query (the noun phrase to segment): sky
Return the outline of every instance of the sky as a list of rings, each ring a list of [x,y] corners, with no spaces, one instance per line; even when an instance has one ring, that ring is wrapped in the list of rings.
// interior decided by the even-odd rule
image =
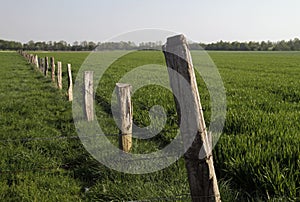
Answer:
[[[300,38],[300,0],[184,0],[71,0],[0,0],[0,39],[11,40],[26,42],[30,40],[39,41],[55,41],[64,40],[70,43],[77,41],[92,41],[99,42],[106,41],[116,36],[136,30],[150,29],[163,30],[168,30],[174,33],[181,33],[186,35],[190,39],[196,42],[202,42],[207,43],[219,41],[265,41],[269,40],[273,41],[293,39],[297,37]],[[145,41],[153,41],[157,40],[152,32],[136,32],[136,34],[129,34],[128,40],[135,40],[134,38],[143,35]]]

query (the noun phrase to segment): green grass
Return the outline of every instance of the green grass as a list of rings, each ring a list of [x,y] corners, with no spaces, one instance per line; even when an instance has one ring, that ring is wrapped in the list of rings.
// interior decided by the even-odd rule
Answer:
[[[214,157],[223,201],[267,201],[298,201],[300,196],[299,174],[300,166],[300,154],[299,150],[300,136],[300,52],[294,52],[209,52],[220,72],[226,89],[228,109],[224,131],[214,151]],[[0,142],[0,171],[0,199],[6,201],[109,201],[155,199],[166,197],[186,201],[190,200],[185,194],[189,192],[183,158],[168,168],[151,174],[139,175],[124,174],[111,170],[100,164],[87,153],[78,139],[54,139],[45,140]],[[11,140],[26,138],[72,136],[76,135],[72,117],[71,104],[66,99],[67,84],[66,63],[72,63],[73,80],[84,60],[89,54],[85,52],[76,53],[70,52],[42,52],[39,56],[54,56],[57,61],[63,61],[64,86],[62,91],[57,90],[49,78],[45,78],[22,58],[15,53],[0,53],[1,68],[0,83],[0,125],[0,139]],[[149,109],[154,105],[162,105],[167,113],[167,123],[162,132],[150,140],[140,140],[134,139],[132,153],[148,153],[166,146],[176,134],[172,131],[178,128],[177,117],[172,94],[161,87],[150,85],[139,90],[133,95],[134,121],[138,126],[146,126],[150,124]],[[164,64],[163,54],[159,52],[140,51],[125,56],[113,64],[105,73],[105,77],[101,80],[96,93],[96,112],[99,123],[107,134],[118,133],[118,129],[112,117],[110,104],[112,92],[116,83],[127,72],[138,66],[151,63]],[[210,114],[209,94],[202,79],[197,75],[198,83],[202,104],[205,109],[205,118],[208,125]],[[117,145],[117,138],[109,137],[112,143]]]
[[[300,64],[297,62],[300,57],[300,52],[295,53],[222,53],[224,54],[211,53],[217,64],[223,77],[227,94],[228,111],[223,135],[215,151],[217,166],[219,168],[221,175],[233,180],[237,186],[241,187],[251,193],[259,192],[266,195],[281,197],[288,197],[293,200],[299,199],[300,187],[299,183],[300,179],[299,171],[300,165],[300,149],[299,145],[300,141],[300,124],[299,120],[300,116]]]

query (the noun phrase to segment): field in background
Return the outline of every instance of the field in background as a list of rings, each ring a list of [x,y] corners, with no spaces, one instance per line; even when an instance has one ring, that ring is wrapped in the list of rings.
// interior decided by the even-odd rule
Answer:
[[[66,64],[71,62],[74,80],[78,70],[89,53],[83,52],[45,52],[47,53],[36,53],[40,56],[54,56],[56,60],[63,62],[63,89],[60,93],[51,82],[50,78],[45,78],[32,67],[26,64],[25,60],[15,53],[0,53],[1,63],[0,88],[1,101],[0,128],[0,172],[0,199],[8,200],[40,201],[117,200],[160,199],[165,197],[185,200],[189,191],[183,159],[166,169],[152,174],[142,175],[132,175],[115,172],[97,163],[84,149],[77,138],[53,139],[60,136],[69,137],[77,136],[72,119],[71,105],[66,98],[67,81]],[[224,131],[214,151],[216,168],[224,201],[243,200],[274,199],[295,200],[300,197],[300,148],[300,52],[209,52],[220,72],[226,89],[228,109]],[[146,126],[150,124],[149,110],[154,104],[163,106],[168,115],[167,124],[161,133],[150,140],[134,140],[132,152],[137,153],[141,152],[145,153],[157,150],[168,144],[176,134],[172,131],[177,129],[177,117],[172,94],[159,86],[150,86],[141,89],[133,95],[134,121],[138,126]],[[106,73],[106,77],[100,81],[100,86],[96,91],[97,117],[99,122],[109,134],[117,134],[118,130],[111,115],[110,100],[115,83],[127,72],[136,67],[145,64],[164,64],[164,58],[161,52],[139,51],[130,54],[115,62]],[[208,123],[210,115],[209,94],[202,79],[198,76],[199,91],[205,111],[205,118]],[[21,138],[37,138],[51,138],[52,139],[23,140]],[[109,137],[113,143],[117,145],[117,138]]]

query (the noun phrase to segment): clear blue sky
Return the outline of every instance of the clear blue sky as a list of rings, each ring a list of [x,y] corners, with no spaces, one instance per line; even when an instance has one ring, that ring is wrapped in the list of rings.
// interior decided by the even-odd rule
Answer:
[[[31,40],[38,41],[52,41],[65,40],[69,42],[88,40],[97,41],[103,41],[115,35],[133,30],[147,28],[153,28],[169,30],[176,32],[183,33],[193,40],[201,42],[211,42],[220,40],[231,41],[248,41],[253,40],[257,41],[268,40],[275,41],[283,39],[291,39],[296,37],[300,38],[300,0],[251,0],[247,1],[239,0],[166,0],[0,0],[0,39],[14,40],[24,42]]]

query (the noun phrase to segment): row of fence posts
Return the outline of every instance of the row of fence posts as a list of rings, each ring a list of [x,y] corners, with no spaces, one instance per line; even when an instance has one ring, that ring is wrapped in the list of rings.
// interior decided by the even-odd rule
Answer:
[[[57,75],[56,73],[56,67],[55,58],[51,56],[49,61],[49,57],[38,57],[38,55],[30,54],[24,51],[20,50],[17,52],[24,57],[30,64],[34,66],[46,77],[48,77],[48,73],[51,68],[51,78],[53,82],[54,82],[59,90],[62,90],[63,85],[62,84],[62,63],[61,61],[57,61]],[[71,64],[67,64],[68,80],[68,99],[69,101],[73,101],[73,86],[72,75]],[[57,80],[55,77],[57,76]]]
[[[173,37],[169,37],[163,51],[168,67],[179,73],[191,87],[191,97],[179,96],[180,102],[176,102],[176,109],[179,115],[179,120],[181,120],[180,112],[180,108],[186,106],[179,106],[179,103],[189,103],[189,100],[194,100],[193,104],[194,111],[186,112],[188,116],[200,122],[182,120],[186,126],[179,129],[183,135],[183,141],[189,141],[187,136],[189,128],[193,128],[193,124],[198,124],[198,132],[192,144],[188,149],[184,156],[187,170],[192,200],[194,202],[211,202],[213,201],[220,202],[220,195],[213,163],[210,138],[206,128],[204,118],[199,96],[196,79],[186,38],[182,35],[178,35]],[[125,152],[130,152],[132,145],[132,132],[133,118],[131,96],[132,86],[129,84],[116,83],[116,88],[119,116],[119,125],[120,129],[119,138],[119,148]],[[84,84],[84,109],[87,121],[94,121],[94,104],[93,71],[85,71],[83,76]],[[45,76],[47,76],[48,66],[48,57],[44,59],[21,51],[20,53],[32,64],[43,70]],[[180,95],[185,92],[183,80],[169,72],[170,83],[173,93],[177,92]],[[71,65],[68,63],[69,88],[68,93],[70,102],[72,100],[72,88]],[[61,63],[58,61],[58,77],[57,81],[59,90],[61,88]],[[50,62],[52,70],[52,80],[55,81],[55,67],[54,58],[50,58]],[[206,154],[204,159],[199,159],[199,152],[202,145],[206,147]]]
[[[120,123],[121,127],[119,141],[119,148],[125,152],[129,152],[132,147],[132,129],[133,119],[132,115],[131,92],[131,86],[128,84],[123,84],[117,83],[116,85],[119,110],[120,112]],[[32,65],[36,67],[47,78],[49,69],[51,69],[51,79],[61,91],[62,87],[62,62],[58,61],[57,64],[57,79],[55,79],[56,68],[55,59],[54,57],[50,57],[50,62],[48,57],[38,57],[38,55],[30,54],[24,51],[20,50],[19,53],[21,55]],[[94,71],[85,71],[83,81],[84,79],[84,110],[87,122],[94,121],[94,92],[93,79]],[[71,64],[67,64],[68,80],[69,81],[68,88],[68,100],[71,101],[73,100],[73,84],[71,70]]]

